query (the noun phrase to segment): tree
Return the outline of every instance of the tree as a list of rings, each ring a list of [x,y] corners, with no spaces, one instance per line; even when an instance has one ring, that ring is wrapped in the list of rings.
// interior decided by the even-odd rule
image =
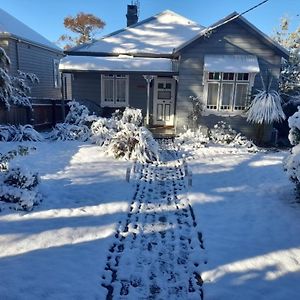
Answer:
[[[75,46],[91,41],[95,37],[99,30],[104,28],[105,22],[101,19],[92,14],[80,12],[74,17],[70,16],[64,18],[64,24],[65,28],[71,31],[77,35],[73,36],[66,34],[61,35],[58,42],[64,42],[64,49],[68,49]]]
[[[291,95],[299,95],[300,91],[300,26],[294,31],[290,31],[291,22],[289,18],[283,17],[281,20],[280,28],[276,30],[273,39],[281,45],[290,51],[290,56],[289,60],[283,62],[281,75],[280,82],[280,91],[284,96],[284,94]]]
[[[10,64],[10,60],[6,53],[4,49],[0,47],[0,106],[4,107],[9,110],[11,104],[19,105],[20,106],[24,106],[32,108],[30,98],[27,96],[30,92],[30,88],[28,82],[32,84],[40,82],[35,74],[18,71],[18,76],[13,76],[8,73],[8,68]]]

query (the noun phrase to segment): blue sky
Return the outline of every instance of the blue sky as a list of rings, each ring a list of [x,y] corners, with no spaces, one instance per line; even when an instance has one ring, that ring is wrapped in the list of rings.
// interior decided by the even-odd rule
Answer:
[[[46,1],[38,0],[0,0],[0,7],[43,35],[51,41],[56,41],[60,35],[67,32],[64,28],[63,21],[64,17],[68,15],[74,15],[80,11],[92,13],[103,19],[107,25],[101,34],[106,34],[124,27],[126,24],[126,14],[127,4],[131,4],[131,0],[50,0]],[[155,0],[140,0],[140,20],[147,18],[166,9],[170,9],[202,25],[207,26],[234,11],[241,12],[261,2],[261,0]],[[272,34],[273,30],[279,23],[280,17],[286,15],[290,17],[295,27],[300,24],[300,0],[271,0],[255,10],[245,15],[246,18],[264,32],[268,34]]]

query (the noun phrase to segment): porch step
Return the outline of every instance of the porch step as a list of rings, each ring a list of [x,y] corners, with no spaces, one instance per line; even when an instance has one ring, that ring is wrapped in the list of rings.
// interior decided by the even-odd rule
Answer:
[[[163,139],[168,138],[172,139],[175,138],[176,134],[175,129],[174,127],[149,127],[151,128],[147,128],[152,132],[154,138],[157,139]]]

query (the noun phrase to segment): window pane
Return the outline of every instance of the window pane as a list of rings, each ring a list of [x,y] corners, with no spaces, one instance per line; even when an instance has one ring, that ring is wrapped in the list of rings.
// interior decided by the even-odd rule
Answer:
[[[223,73],[223,80],[234,80],[234,73]]]
[[[212,109],[217,109],[218,98],[219,92],[219,84],[217,83],[208,83],[208,87],[207,104],[207,108]]]
[[[157,121],[162,121],[163,119],[163,104],[158,104],[157,107]]]
[[[166,89],[171,89],[171,83],[166,83]]]
[[[106,78],[105,77],[103,86],[104,90],[104,101],[107,102],[113,102],[114,99],[113,94],[113,86],[114,80],[112,79],[108,79]]]
[[[164,84],[162,83],[158,83],[158,87],[159,89],[163,89],[164,88]]]
[[[226,110],[231,109],[232,105],[231,107],[233,98],[233,89],[234,85],[229,83],[223,83],[222,86],[222,97],[221,102],[220,109]]]
[[[248,91],[248,84],[236,84],[236,90],[235,105],[234,109],[237,110],[241,110],[245,109],[247,101]]]
[[[209,79],[212,80],[220,80],[220,73],[216,72],[210,72],[209,75]]]
[[[165,121],[170,121],[170,112],[171,112],[170,108],[170,104],[166,104],[165,107]]]
[[[249,77],[249,73],[238,73],[238,80],[241,81],[248,81]]]
[[[115,82],[116,84],[116,102],[126,102],[126,79],[124,78],[116,78]]]

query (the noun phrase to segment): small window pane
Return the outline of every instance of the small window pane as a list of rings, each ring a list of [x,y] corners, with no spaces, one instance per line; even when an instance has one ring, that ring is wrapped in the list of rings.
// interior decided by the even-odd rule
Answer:
[[[220,73],[216,72],[210,72],[209,75],[209,80],[220,80]]]
[[[158,88],[160,89],[164,89],[164,84],[162,83],[158,83]]]
[[[233,92],[234,84],[228,83],[223,83],[222,86],[222,97],[221,102],[220,109],[225,110],[231,109],[232,105],[231,105],[233,98]]]
[[[126,102],[126,79],[124,78],[117,78],[116,81],[116,102]]]
[[[236,84],[236,90],[235,105],[234,109],[237,110],[241,110],[245,109],[247,101],[248,93],[248,84]]]
[[[223,73],[223,80],[234,80],[234,73]]]
[[[104,93],[104,101],[107,102],[113,102],[114,100],[113,91],[114,81],[115,80],[106,78],[105,80],[104,78],[104,85],[103,83]]]
[[[248,81],[249,79],[249,73],[238,73],[238,80],[241,81]]]
[[[217,109],[217,105],[219,92],[219,84],[217,83],[208,83],[208,87],[207,104],[207,108],[212,109]]]
[[[171,89],[171,83],[166,83],[166,89]]]

